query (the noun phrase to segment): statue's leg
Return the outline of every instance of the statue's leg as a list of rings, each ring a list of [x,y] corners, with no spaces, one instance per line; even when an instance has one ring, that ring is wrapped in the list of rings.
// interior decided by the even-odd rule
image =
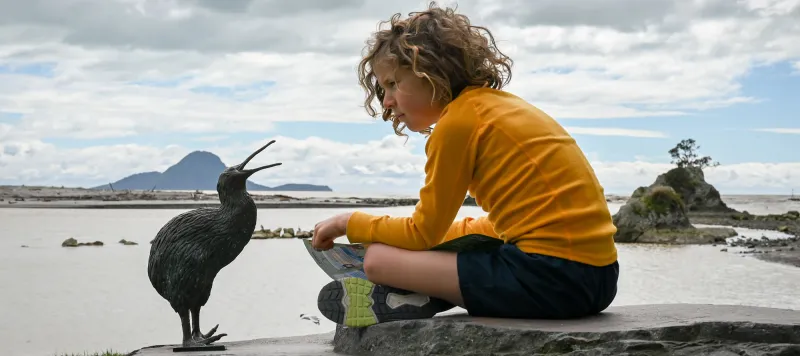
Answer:
[[[223,333],[212,337],[217,330],[219,325],[214,326],[209,332],[205,334],[201,333],[200,328],[200,307],[196,307],[191,309],[192,321],[192,325],[191,338],[198,344],[204,344],[208,345],[218,340],[227,335]]]
[[[192,340],[190,329],[189,316],[189,310],[184,310],[179,312],[178,312],[181,321],[183,338],[182,341],[183,346],[187,346],[191,344]]]

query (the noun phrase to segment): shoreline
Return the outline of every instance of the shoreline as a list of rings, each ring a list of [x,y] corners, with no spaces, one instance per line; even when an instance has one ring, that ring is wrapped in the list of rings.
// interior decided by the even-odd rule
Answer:
[[[747,249],[739,253],[750,255],[763,261],[796,267],[800,268],[800,214],[789,211],[777,214],[756,215],[744,213],[689,213],[689,219],[693,225],[712,225],[745,228],[755,230],[763,230],[780,232],[793,237],[785,238],[750,237],[745,240],[731,243],[722,244],[718,246],[733,247],[743,247]]]
[[[76,188],[15,186],[0,186],[0,209],[162,209],[184,210],[221,206],[216,192],[186,191],[137,191],[125,190],[119,191]],[[765,261],[800,267],[800,216],[787,216],[790,211],[783,211],[776,214],[753,214],[738,212],[689,212],[689,219],[692,224],[712,225],[776,231],[782,232],[795,237],[776,246],[772,241],[751,241],[744,245],[747,249],[746,253]],[[407,198],[335,196],[316,196],[297,197],[289,196],[290,192],[259,192],[251,195],[258,209],[302,209],[377,208],[407,206],[415,206],[419,198]],[[606,201],[613,204],[624,204],[629,197],[621,195],[607,194]],[[467,197],[461,206],[477,206],[473,197]],[[774,203],[785,200],[791,201],[790,197],[772,196],[770,200]],[[314,192],[298,191],[299,195],[315,194]]]
[[[0,209],[193,209],[207,207],[219,207],[220,203],[206,202],[142,201],[106,202],[64,201],[60,202],[27,202],[11,204],[0,204]],[[394,206],[386,204],[355,203],[347,202],[263,202],[256,201],[256,205],[258,209],[282,209],[315,208],[365,208]]]
[[[119,191],[78,188],[11,186],[0,186],[0,208],[44,208],[67,209],[193,209],[205,207],[216,207],[220,205],[217,192],[199,191],[120,190]],[[259,209],[324,208],[374,208],[417,205],[419,198],[409,197],[357,197],[344,194],[337,196],[328,192],[314,197],[315,191],[296,191],[304,197],[289,196],[293,192],[280,192],[258,191],[249,193]],[[607,195],[605,199],[609,202],[623,202],[627,197],[615,195]],[[477,206],[473,197],[466,197],[463,206]]]
[[[217,192],[198,191],[120,190],[116,191],[76,188],[10,186],[0,186],[0,208],[110,209],[193,209],[205,207],[216,207],[221,204]],[[290,196],[291,192],[267,192],[258,191],[249,193],[259,209],[290,208],[354,208],[416,205],[418,199],[400,198],[354,197],[350,196],[332,197],[328,193],[321,196],[299,197]],[[298,195],[314,195],[314,191],[297,191]]]

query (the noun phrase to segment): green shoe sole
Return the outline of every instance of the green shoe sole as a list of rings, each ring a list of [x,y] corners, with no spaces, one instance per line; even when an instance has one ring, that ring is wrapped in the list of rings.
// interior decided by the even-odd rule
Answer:
[[[367,280],[354,277],[349,277],[330,282],[322,288],[318,296],[318,307],[323,316],[336,323],[350,327],[364,327],[388,321],[430,318],[439,312],[449,309],[452,305],[446,305],[434,298],[390,287],[374,284]]]

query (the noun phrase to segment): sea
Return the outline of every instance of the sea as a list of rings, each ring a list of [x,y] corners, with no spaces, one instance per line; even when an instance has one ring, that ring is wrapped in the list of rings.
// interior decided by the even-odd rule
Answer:
[[[151,286],[146,273],[150,241],[163,224],[184,210],[154,209],[28,209],[2,208],[0,217],[0,356],[81,354],[109,350],[127,352],[151,345],[180,343],[181,338],[180,319]],[[615,306],[657,303],[700,303],[749,305],[800,310],[800,268],[758,260],[733,248],[721,252],[722,246],[666,246],[619,244],[621,273]],[[209,302],[201,311],[201,326],[204,332],[219,324],[218,333],[228,333],[222,341],[305,335],[334,331],[335,325],[320,314],[316,306],[317,292],[331,279],[312,262],[301,241],[296,239],[252,240],[237,259],[218,274]],[[289,227],[310,230],[317,222],[349,209],[259,209],[258,224],[266,228]],[[789,201],[787,196],[723,196],[731,207],[757,214],[800,210],[800,202]],[[414,206],[360,209],[373,214],[410,216]],[[104,241],[103,247],[63,248],[60,244],[70,236],[82,241]],[[781,233],[737,228],[741,235],[748,237],[789,237]],[[464,206],[457,217],[487,215],[480,208]],[[354,196],[358,195],[309,192],[307,196]],[[625,201],[611,201],[609,206],[613,214]],[[320,324],[301,318],[301,314],[317,316]],[[134,247],[118,244],[121,239],[138,242]],[[298,196],[297,192],[277,193]],[[458,308],[450,312],[464,312]]]

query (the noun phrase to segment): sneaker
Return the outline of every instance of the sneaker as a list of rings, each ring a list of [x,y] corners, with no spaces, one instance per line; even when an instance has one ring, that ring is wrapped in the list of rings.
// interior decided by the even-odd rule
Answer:
[[[437,313],[445,311],[455,306],[443,300],[391,287],[375,284],[365,279],[353,277],[347,277],[329,283],[322,288],[318,296],[318,308],[325,317],[338,324],[350,327],[364,327],[388,321],[431,318]]]

